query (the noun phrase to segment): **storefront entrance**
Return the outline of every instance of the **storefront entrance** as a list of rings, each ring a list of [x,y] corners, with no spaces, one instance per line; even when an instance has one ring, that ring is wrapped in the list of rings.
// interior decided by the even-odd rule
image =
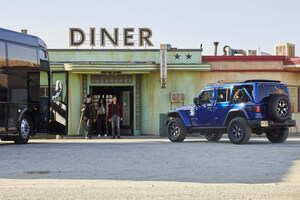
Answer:
[[[123,115],[123,120],[120,125],[121,127],[121,135],[133,135],[133,127],[134,123],[133,118],[134,105],[133,98],[133,86],[90,86],[90,92],[92,96],[92,101],[96,104],[98,104],[99,99],[101,98],[103,99],[107,109],[109,105],[112,101],[113,94],[117,96],[117,101],[122,105]],[[97,124],[94,124],[93,133],[95,135],[97,135]],[[108,134],[111,135],[111,125],[112,124],[108,123]]]

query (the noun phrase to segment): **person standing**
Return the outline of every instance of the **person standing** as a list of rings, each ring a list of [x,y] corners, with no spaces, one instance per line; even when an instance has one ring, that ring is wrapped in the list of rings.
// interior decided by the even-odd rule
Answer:
[[[124,120],[123,119],[122,112],[122,108],[120,103],[118,102],[117,101],[117,96],[114,95],[112,99],[112,103],[109,105],[108,112],[108,121],[111,122],[112,132],[112,139],[115,139],[115,126],[117,129],[117,131],[118,139],[122,138],[120,136],[120,121]]]
[[[86,127],[85,125],[87,133],[86,138],[86,139],[90,139],[92,138],[92,134],[93,124],[94,123],[96,122],[95,115],[95,106],[93,106],[92,101],[91,95],[87,95],[86,102],[83,103],[81,111],[82,111],[84,116]]]
[[[106,137],[107,136],[106,129],[107,131],[106,126],[106,110],[105,106],[104,101],[103,99],[99,99],[98,104],[98,113],[97,117],[98,129],[98,136],[101,137],[99,136],[104,136]]]

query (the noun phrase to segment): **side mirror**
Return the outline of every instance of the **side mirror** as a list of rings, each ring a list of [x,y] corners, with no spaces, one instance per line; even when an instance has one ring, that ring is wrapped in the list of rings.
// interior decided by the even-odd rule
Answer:
[[[196,106],[197,105],[199,104],[199,100],[196,96],[193,100],[193,102]]]
[[[52,100],[57,101],[59,100],[57,99],[60,95],[62,91],[62,83],[59,79],[58,81],[57,79],[55,89],[56,93],[53,97],[52,95]]]
[[[57,80],[56,83],[55,91],[58,92],[62,91],[62,82],[59,80]]]

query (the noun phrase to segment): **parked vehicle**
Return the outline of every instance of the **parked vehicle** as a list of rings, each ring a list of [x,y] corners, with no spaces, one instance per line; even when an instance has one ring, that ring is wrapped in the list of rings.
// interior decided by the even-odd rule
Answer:
[[[177,108],[168,112],[167,116],[171,119],[166,122],[169,139],[173,142],[182,142],[188,133],[198,132],[204,135],[208,141],[217,141],[221,139],[223,133],[227,133],[231,142],[235,144],[244,144],[248,142],[253,132],[258,135],[265,133],[269,141],[273,143],[279,143],[283,142],[287,139],[289,132],[289,127],[295,126],[296,121],[291,119],[293,108],[291,104],[287,85],[279,82],[281,81],[263,80],[251,80],[239,83],[220,85],[216,85],[205,87],[194,100],[194,104]]]
[[[64,91],[60,80],[56,80],[56,88],[54,92],[52,89],[53,73],[50,72],[48,53],[46,45],[41,39],[37,37],[0,28],[0,138],[4,141],[13,141],[18,144],[23,144],[27,143],[30,136],[34,136],[36,133],[67,134],[65,119],[67,110],[65,105],[60,102],[61,96]],[[43,77],[43,83],[42,81],[40,77]]]

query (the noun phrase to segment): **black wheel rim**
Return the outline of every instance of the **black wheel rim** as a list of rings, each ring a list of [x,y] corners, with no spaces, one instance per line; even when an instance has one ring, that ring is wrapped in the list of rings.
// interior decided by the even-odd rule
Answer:
[[[178,127],[177,123],[174,123],[174,122],[170,124],[169,130],[169,134],[172,139],[176,139],[179,135],[179,125]]]
[[[287,115],[288,113],[288,104],[285,100],[282,100],[278,101],[278,102],[276,110],[279,115],[279,116],[283,117]]]
[[[234,139],[240,139],[242,136],[242,127],[240,123],[235,123],[232,125],[231,132]]]

